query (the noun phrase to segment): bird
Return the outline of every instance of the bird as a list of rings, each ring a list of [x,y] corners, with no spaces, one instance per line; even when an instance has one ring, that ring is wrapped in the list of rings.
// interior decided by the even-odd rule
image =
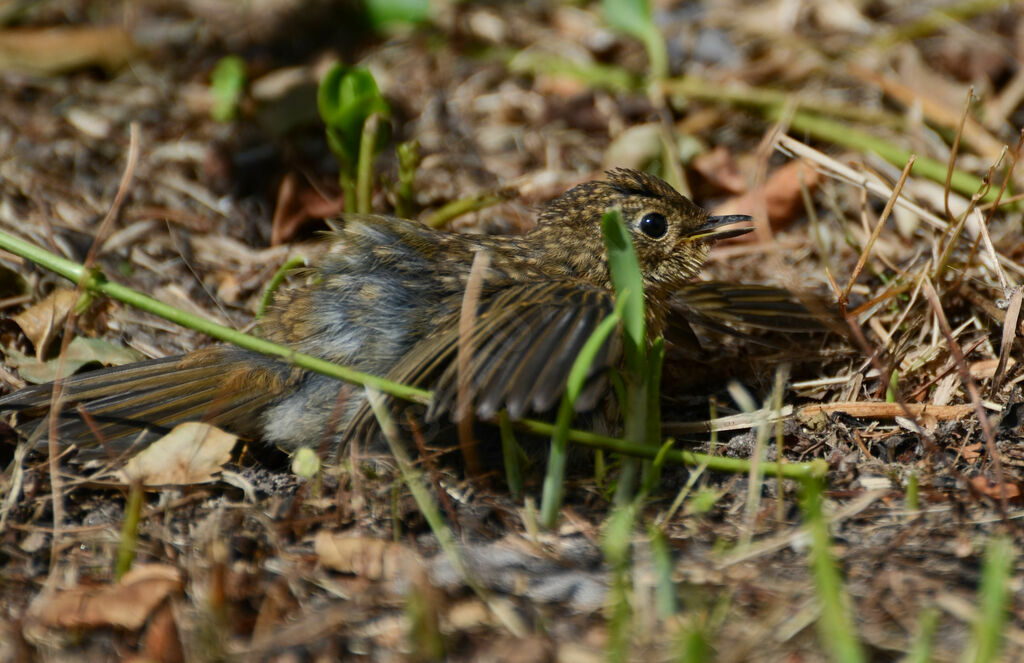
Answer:
[[[475,417],[490,420],[504,410],[512,420],[551,412],[558,403],[577,353],[598,325],[614,310],[615,300],[600,222],[608,209],[618,209],[632,240],[643,280],[648,341],[669,332],[686,342],[694,340],[669,320],[674,300],[701,271],[713,242],[751,231],[747,215],[712,216],[657,176],[631,169],[612,169],[603,179],[582,183],[542,206],[534,228],[516,236],[483,236],[432,229],[416,221],[372,214],[350,214],[328,221],[323,254],[300,276],[298,285],[278,291],[258,326],[261,336],[300,351],[368,373],[434,390],[427,417],[453,416],[459,389],[467,389]],[[328,441],[334,453],[355,439],[372,435],[373,421],[363,389],[258,353],[228,345],[214,345],[181,355],[89,371],[66,378],[57,430],[62,447],[74,445],[80,456],[120,453],[151,440],[184,421],[200,420],[288,451]],[[16,412],[15,428],[25,435],[45,424],[53,383],[27,387],[0,398],[0,412]],[[471,349],[468,380],[459,381],[456,360],[460,342],[460,315],[474,258],[483,251],[488,257],[468,337]],[[574,406],[580,412],[593,409],[608,390],[605,376],[620,363],[621,343],[615,333],[602,346],[589,370],[586,387]]]

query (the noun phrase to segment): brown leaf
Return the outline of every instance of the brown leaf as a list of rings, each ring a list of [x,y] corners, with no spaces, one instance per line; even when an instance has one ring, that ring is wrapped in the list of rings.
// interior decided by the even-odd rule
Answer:
[[[170,603],[166,601],[155,613],[145,631],[142,648],[144,655],[140,660],[168,663],[177,663],[185,659],[180,637]]]
[[[973,444],[964,446],[960,451],[961,458],[968,462],[974,461],[981,456],[982,444],[980,442]]]
[[[790,222],[802,215],[804,207],[801,189],[801,180],[810,193],[814,192],[821,178],[817,171],[800,161],[790,161],[769,176],[763,188],[756,189],[728,200],[714,209],[713,214],[718,215],[738,213],[748,214],[756,210],[763,200],[771,227],[776,230],[783,228]]]
[[[72,309],[78,300],[78,295],[74,289],[58,288],[41,301],[22,312],[12,317],[32,343],[36,350],[36,357],[41,360],[53,339],[58,334]]]
[[[321,529],[315,537],[315,551],[323,565],[334,570],[373,580],[385,579],[389,580],[408,576],[420,562],[417,554],[406,546],[397,543],[376,539],[345,534],[333,534]]]
[[[1005,490],[1001,491],[998,483],[992,481],[984,476],[979,475],[969,479],[973,489],[991,498],[997,500],[1001,499],[1001,492],[1007,499],[1012,500],[1020,497],[1021,493],[1019,485],[1007,482],[1004,486]]]
[[[60,592],[33,608],[33,613],[40,622],[46,626],[64,628],[92,628],[112,626],[133,631],[139,629],[153,612],[168,596],[181,590],[182,586],[181,572],[174,566],[156,564],[136,566],[116,584],[74,588]]]
[[[60,377],[73,374],[86,364],[97,362],[107,366],[125,364],[145,359],[142,354],[132,349],[113,342],[102,339],[76,337],[69,344],[63,358],[63,362],[58,358],[43,361],[23,355],[13,348],[8,348],[4,350],[8,364],[12,367],[17,368],[20,376],[29,383],[40,384],[52,381]],[[63,366],[63,371],[58,370]]]
[[[309,221],[335,216],[343,210],[343,200],[340,196],[332,200],[326,198],[319,192],[308,186],[300,186],[293,173],[288,173],[280,183],[272,222],[271,237],[271,246],[277,246],[288,241]]]
[[[131,459],[118,473],[119,478],[126,483],[139,481],[145,485],[180,485],[209,482],[215,479],[215,475],[230,458],[230,453],[239,437],[205,423],[197,422],[186,422],[176,426],[172,431],[149,446]]]
[[[692,167],[713,185],[733,195],[737,195],[746,191],[747,183],[729,149],[723,146],[718,146],[710,150],[698,155],[692,160]]]
[[[136,52],[136,48],[129,34],[121,28],[88,26],[82,27],[61,26],[63,27],[10,29],[0,30],[0,70],[17,71],[45,75],[54,75],[73,70],[96,65],[112,70],[127,64]]]

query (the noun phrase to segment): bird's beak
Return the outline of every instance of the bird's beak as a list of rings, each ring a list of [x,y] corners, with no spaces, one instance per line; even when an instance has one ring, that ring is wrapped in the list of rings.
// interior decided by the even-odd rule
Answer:
[[[744,235],[755,229],[751,226],[723,229],[722,227],[737,223],[752,222],[752,217],[744,215],[709,216],[704,224],[695,229],[693,233],[684,237],[685,241],[700,241],[717,240]]]

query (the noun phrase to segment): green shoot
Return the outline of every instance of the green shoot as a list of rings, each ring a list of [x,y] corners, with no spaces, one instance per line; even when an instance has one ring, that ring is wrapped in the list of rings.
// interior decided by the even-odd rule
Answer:
[[[388,32],[395,29],[427,23],[431,17],[431,0],[364,0],[364,4],[371,25],[376,32]]]
[[[648,532],[652,553],[653,564],[657,580],[655,588],[655,596],[658,616],[663,619],[670,617],[676,613],[677,609],[675,591],[675,585],[672,579],[673,562],[667,536],[662,528],[653,523],[648,525]]]
[[[633,528],[636,519],[637,503],[631,502],[624,506],[615,508],[606,525],[601,545],[606,561],[612,570],[612,580],[608,595],[609,605],[608,644],[606,650],[606,660],[616,662],[629,660],[628,651],[632,629],[632,608],[630,602],[630,585],[631,557],[630,552]]]
[[[318,90],[318,110],[325,125],[328,145],[340,164],[339,182],[344,193],[346,211],[369,210],[369,185],[372,175],[369,169],[373,156],[380,151],[390,138],[390,125],[386,120],[390,115],[390,108],[381,95],[372,74],[367,69],[346,67],[336,63],[321,80]],[[380,123],[368,121],[376,115]],[[357,193],[357,178],[362,185]]]
[[[822,605],[822,613],[818,621],[820,641],[830,655],[831,660],[841,663],[862,663],[866,660],[853,625],[848,597],[845,593],[841,574],[829,550],[831,541],[825,516],[822,507],[823,481],[809,479],[803,482],[803,495],[802,504],[804,515],[811,537],[810,561],[818,598]]]
[[[885,400],[888,403],[892,403],[896,402],[899,388],[899,370],[894,368],[890,375],[889,385],[887,386]]]
[[[911,649],[903,663],[927,663],[933,660],[934,638],[940,614],[937,608],[932,606],[924,609],[920,614],[918,620],[918,631]]]
[[[626,228],[619,210],[613,209],[605,213],[601,221],[607,253],[610,275],[618,300],[626,299],[622,305],[624,360],[623,382],[626,396],[622,402],[625,438],[636,445],[647,445],[649,440],[647,424],[651,411],[648,401],[650,394],[648,378],[649,366],[647,356],[646,325],[642,277],[629,232]],[[640,463],[634,458],[624,459],[616,490],[615,501],[620,507],[631,500],[636,486]],[[660,365],[655,372],[660,376]]]
[[[523,493],[523,483],[520,456],[522,452],[515,437],[507,411],[503,410],[499,415],[499,427],[502,446],[503,460],[506,476],[506,481],[513,499],[519,500]]]
[[[667,47],[663,35],[654,20],[650,0],[602,0],[605,19],[614,28],[639,40],[643,43],[648,55],[650,67],[650,79],[657,81],[666,79],[669,74]]]
[[[989,541],[986,550],[978,599],[980,611],[975,621],[971,648],[967,650],[974,655],[964,657],[974,663],[988,663],[1000,660],[999,655],[1005,635],[1004,631],[1009,605],[1011,578],[1016,556],[1015,547],[1009,538],[999,537]]]
[[[588,339],[575,360],[567,380],[566,388],[560,403],[553,431],[548,464],[542,488],[541,521],[544,528],[553,528],[556,523],[564,492],[564,478],[568,455],[568,433],[575,412],[574,405],[585,385],[588,372],[598,352],[609,336],[619,325],[622,318],[622,310],[629,298],[620,298],[613,312],[601,322]]]
[[[213,98],[213,104],[211,110],[211,117],[218,122],[231,122],[237,115],[239,102],[245,89],[247,77],[247,69],[245,61],[240,57],[232,55],[221,58],[214,67],[210,78],[211,84],[210,91]]]
[[[411,218],[416,209],[414,184],[415,180],[415,174],[420,162],[419,145],[418,141],[412,140],[398,144],[396,150],[399,164],[398,169],[398,187],[395,214],[402,218]]]
[[[294,256],[286,261],[274,274],[269,283],[263,292],[257,312],[257,319],[263,316],[273,301],[274,294],[291,270],[308,264],[306,258],[301,256]]]
[[[136,552],[143,499],[143,491],[140,482],[133,482],[129,489],[128,499],[126,504],[115,568],[115,577],[120,580],[131,568]]]

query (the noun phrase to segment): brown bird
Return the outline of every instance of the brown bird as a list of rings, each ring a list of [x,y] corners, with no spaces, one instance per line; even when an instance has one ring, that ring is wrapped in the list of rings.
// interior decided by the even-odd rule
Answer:
[[[648,330],[651,340],[667,331],[670,302],[702,268],[714,240],[746,233],[751,227],[722,229],[726,225],[749,220],[747,216],[712,217],[659,178],[635,170],[610,170],[607,180],[581,184],[544,206],[535,229],[521,236],[477,236],[433,230],[413,221],[374,215],[349,215],[330,223],[326,251],[300,287],[278,293],[260,328],[265,338],[362,371],[435,390],[431,416],[454,410],[460,311],[474,254],[485,250],[490,256],[470,336],[472,353],[469,388],[476,415],[486,420],[505,408],[512,418],[550,411],[560,398],[576,354],[599,323],[613,310],[614,299],[600,226],[602,213],[618,207],[633,239],[645,286]],[[346,439],[367,434],[369,417],[361,389],[247,350],[216,345],[184,355],[92,371],[66,379],[59,431],[62,444],[73,443],[83,450],[123,451],[146,430],[155,436],[186,420],[205,420],[236,433],[288,448],[320,444],[327,435],[336,451]],[[19,411],[18,429],[28,434],[49,407],[52,384],[29,387],[0,399],[0,411]],[[618,339],[608,341],[591,368],[591,383],[576,405],[580,411],[595,407],[605,371],[618,363]],[[78,413],[81,408],[88,412],[91,426]]]

